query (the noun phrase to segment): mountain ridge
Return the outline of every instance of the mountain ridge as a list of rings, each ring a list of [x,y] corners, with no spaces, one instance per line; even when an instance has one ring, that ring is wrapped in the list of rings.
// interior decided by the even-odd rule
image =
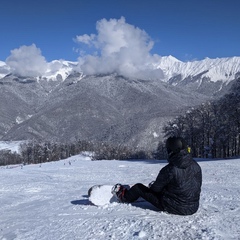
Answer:
[[[26,92],[30,89],[38,89],[34,96],[35,102],[31,103],[25,102],[27,110],[22,118],[22,122],[17,122],[18,114],[12,115],[12,123],[7,119],[1,119],[2,124],[4,122],[5,131],[1,133],[1,140],[22,140],[31,139],[61,141],[72,141],[76,139],[95,141],[109,141],[115,143],[126,144],[141,148],[152,148],[156,146],[162,133],[161,127],[164,122],[180,113],[185,108],[201,103],[207,97],[196,93],[190,93],[184,89],[173,86],[163,82],[155,81],[134,80],[115,75],[97,76],[88,76],[82,77],[80,73],[76,73],[71,75],[64,81],[57,85],[51,92],[47,93],[43,89],[36,81],[25,83],[13,82],[14,88],[9,85],[2,85],[0,90],[18,90],[21,96],[24,87]],[[8,105],[8,109],[17,109],[17,104]],[[4,97],[4,91],[0,94]]]
[[[156,65],[154,69],[161,68],[164,74],[162,78],[152,80],[146,79],[131,78],[114,73],[109,74],[85,75],[80,71],[77,63],[63,60],[52,61],[46,74],[42,76],[30,77],[16,75],[9,72],[9,68],[4,62],[0,62],[0,74],[5,76],[0,78],[0,140],[17,140],[36,139],[46,141],[72,141],[77,139],[101,142],[105,141],[118,144],[124,144],[139,148],[154,149],[163,137],[162,127],[169,120],[181,114],[189,108],[200,104],[208,100],[214,99],[225,94],[231,86],[232,82],[240,75],[240,57],[210,60],[212,59],[184,63],[171,56],[162,58],[161,64]]]
[[[203,60],[199,61],[187,62],[182,62],[178,60],[171,56],[172,61],[160,61],[159,66],[163,71],[166,79],[170,79],[176,75],[181,74],[183,79],[189,76],[195,76],[200,74],[204,72],[203,77],[209,78],[214,82],[221,80],[225,82],[231,81],[231,80],[235,79],[235,74],[240,71],[240,57],[220,58],[213,59],[207,58]]]
[[[159,80],[167,82],[172,78],[180,74],[182,76],[180,81],[190,76],[196,76],[202,73],[202,77],[208,78],[212,81],[215,82],[220,80],[226,83],[230,81],[235,79],[235,75],[240,71],[240,57],[217,58],[215,59],[206,58],[202,60],[197,61],[193,61],[183,62],[170,55],[161,57],[153,64],[153,69],[162,69],[164,76],[159,76]],[[64,81],[73,71],[82,72],[78,62],[69,61],[63,60],[55,60],[48,63],[48,67],[45,73],[41,76],[37,76],[37,79],[48,80],[60,80]],[[0,60],[0,79],[11,73],[11,68],[4,62]]]

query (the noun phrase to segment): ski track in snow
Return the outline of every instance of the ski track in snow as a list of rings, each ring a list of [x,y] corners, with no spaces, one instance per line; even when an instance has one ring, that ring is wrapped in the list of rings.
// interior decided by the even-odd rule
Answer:
[[[113,203],[98,207],[91,205],[87,198],[87,190],[94,184],[114,184],[118,182],[125,184],[132,184],[138,182],[148,183],[155,179],[160,169],[167,164],[163,161],[92,161],[86,156],[78,155],[62,161],[12,168],[0,167],[0,239],[5,240],[15,239],[20,240],[40,239],[45,240],[73,239],[94,240],[120,239],[124,240],[135,239],[214,239],[222,240],[231,239],[240,239],[240,195],[239,180],[240,159],[212,161],[199,161],[203,172],[203,184],[199,211],[191,216],[178,216],[160,212],[150,204],[140,203],[131,205],[127,204]]]

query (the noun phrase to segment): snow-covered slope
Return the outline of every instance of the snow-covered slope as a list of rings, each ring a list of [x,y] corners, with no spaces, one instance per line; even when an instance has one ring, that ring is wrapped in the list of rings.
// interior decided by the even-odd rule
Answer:
[[[25,240],[32,240],[39,239],[43,240],[56,239],[69,240],[67,239],[86,240],[96,239],[100,240],[117,239],[126,240],[143,239],[147,240],[158,239],[166,240],[173,239],[206,239],[227,240],[240,239],[239,223],[240,219],[240,193],[239,186],[240,182],[239,175],[240,159],[211,161],[199,161],[203,174],[203,183],[199,211],[191,216],[178,216],[160,212],[149,204],[122,204],[114,203],[98,207],[89,204],[87,197],[87,191],[92,185],[101,183],[106,184],[114,184],[118,182],[132,184],[138,182],[148,183],[154,180],[160,169],[166,165],[166,161],[91,161],[87,156],[80,155],[61,161],[35,165],[19,166],[0,167],[0,211],[1,215],[0,222],[0,239],[8,240],[12,239]]]
[[[0,141],[0,151],[3,150],[9,150],[13,152],[17,152],[18,154],[19,150],[20,144],[24,142],[22,141]]]
[[[46,72],[42,77],[47,79],[56,80],[64,80],[73,72],[77,65],[77,63],[63,60],[55,60],[49,63],[48,64],[48,68]]]

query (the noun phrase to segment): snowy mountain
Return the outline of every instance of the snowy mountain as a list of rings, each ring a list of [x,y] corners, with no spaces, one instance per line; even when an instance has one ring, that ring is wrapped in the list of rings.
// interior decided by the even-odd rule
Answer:
[[[106,161],[91,161],[88,156],[78,155],[61,161],[27,165],[22,167],[17,165],[5,167],[0,167],[0,187],[1,199],[0,210],[1,214],[0,223],[0,239],[18,239],[31,240],[35,239],[48,240],[63,239],[90,240],[94,239],[105,240],[109,239],[134,240],[140,239],[145,240],[160,239],[164,240],[175,239],[183,240],[188,239],[236,240],[240,238],[239,222],[240,218],[240,195],[239,186],[240,182],[239,175],[240,159],[210,161],[202,158],[199,162],[203,172],[203,181],[199,208],[198,212],[190,216],[179,216],[160,212],[150,204],[144,203],[126,204],[112,203],[99,207],[94,206],[89,203],[87,196],[88,189],[95,184],[115,184],[119,182],[125,184],[133,184],[139,182],[147,184],[154,180],[160,170],[166,165],[166,161],[149,160],[129,161],[118,160]]]
[[[236,75],[240,75],[240,57],[221,58],[213,59],[208,58],[199,61],[183,62],[179,60],[172,56],[164,56],[166,57],[161,57],[152,65],[154,65],[152,69],[160,69],[164,72],[164,76],[159,76],[159,80],[173,84],[179,84],[180,82],[190,78],[192,79],[192,81],[207,79],[212,82],[222,81],[224,84],[228,83],[236,78]],[[49,63],[46,72],[41,76],[38,77],[42,79],[60,80],[64,80],[68,77],[71,72],[80,70],[80,67],[78,66],[78,62],[73,62],[62,60],[55,60]],[[11,73],[10,67],[4,62],[0,61],[0,79],[7,75]]]
[[[235,79],[237,74],[240,74],[240,57],[224,58],[211,59],[207,58],[203,60],[199,61],[187,62],[182,62],[171,56],[166,57],[162,57],[159,63],[158,67],[162,69],[164,73],[164,81],[170,81],[180,75],[182,77],[173,83],[177,84],[181,81],[190,77],[193,79],[194,77],[198,76],[198,79],[202,79],[207,78],[213,82],[221,81],[227,83]]]
[[[62,60],[55,60],[53,61],[48,63],[47,66],[46,70],[44,74],[40,76],[37,76],[36,79],[41,80],[63,81],[70,75],[70,73],[74,71],[74,70],[77,66],[77,62],[74,62]],[[5,62],[1,61],[0,62],[0,79],[12,73],[11,69]],[[19,76],[22,77],[29,77],[27,76]]]
[[[240,61],[238,57],[218,59],[205,59],[201,61],[189,62],[182,62],[171,56],[161,57],[154,67],[156,69],[161,68],[162,75],[157,79],[150,80],[125,77],[116,73],[85,76],[79,69],[78,63],[61,60],[52,61],[48,63],[46,72],[41,76],[23,76],[12,74],[9,66],[5,62],[0,62],[0,140],[19,140],[34,139],[68,141],[78,138],[85,140],[100,141],[109,141],[124,144],[128,144],[135,147],[154,149],[163,136],[162,127],[166,121],[180,114],[188,108],[198,105],[207,100],[221,96],[228,91],[232,83],[239,75]]]
[[[240,75],[240,57],[224,58],[211,59],[207,58],[203,60],[199,61],[187,62],[182,62],[171,56],[167,57],[163,57],[160,61],[158,67],[162,69],[164,74],[164,79],[161,79],[173,85],[186,88],[190,91],[194,91],[210,96],[220,96],[224,94],[229,88],[233,80],[237,79]]]
[[[73,72],[77,65],[77,63],[63,60],[55,60],[49,63],[48,64],[48,68],[46,72],[42,77],[43,79],[52,80],[60,80],[64,81],[70,74],[72,72]]]
[[[155,148],[159,141],[159,137],[162,136],[162,125],[166,120],[175,116],[180,113],[182,109],[199,104],[209,98],[205,96],[197,93],[190,93],[186,90],[168,84],[163,82],[153,81],[131,80],[117,75],[95,76],[83,76],[79,73],[69,74],[67,79],[59,83],[51,91],[45,86],[39,84],[43,81],[35,81],[24,83],[12,79],[10,76],[3,79],[0,91],[3,100],[7,98],[6,92],[11,93],[16,97],[17,102],[26,109],[19,110],[19,105],[5,101],[5,107],[0,100],[1,109],[5,109],[9,114],[0,116],[1,120],[2,132],[2,140],[22,140],[36,138],[34,139],[69,141],[77,139],[96,141],[110,141],[114,143],[129,144],[133,146]],[[27,101],[27,97],[32,96],[31,101]],[[30,89],[35,89],[31,94]],[[23,120],[17,123],[17,119]]]

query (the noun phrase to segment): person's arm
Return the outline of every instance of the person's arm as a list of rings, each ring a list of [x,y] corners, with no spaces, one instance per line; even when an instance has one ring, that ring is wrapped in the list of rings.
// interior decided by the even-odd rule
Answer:
[[[161,192],[168,184],[171,180],[173,177],[173,171],[172,166],[168,165],[161,169],[156,179],[156,181],[151,184],[150,189],[154,191],[155,192]]]

